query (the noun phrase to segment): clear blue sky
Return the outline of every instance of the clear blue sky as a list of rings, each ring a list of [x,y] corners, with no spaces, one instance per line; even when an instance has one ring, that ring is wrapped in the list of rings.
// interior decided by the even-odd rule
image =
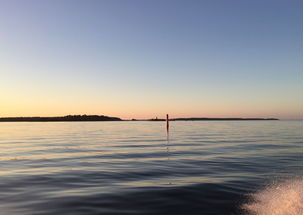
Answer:
[[[75,114],[102,114],[128,118],[141,118],[160,117],[168,113],[176,117],[194,116],[217,117],[276,117],[284,119],[303,119],[303,1],[299,0],[229,0],[103,0],[96,1],[88,0],[0,0],[0,116],[41,116]]]

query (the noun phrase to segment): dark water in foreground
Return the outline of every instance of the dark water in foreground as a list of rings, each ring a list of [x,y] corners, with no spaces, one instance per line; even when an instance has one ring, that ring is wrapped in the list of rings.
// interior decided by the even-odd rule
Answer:
[[[20,214],[24,215],[45,214],[202,214],[230,215],[235,214],[280,215],[303,215],[303,209],[303,143],[303,121],[220,121],[216,122],[172,122],[169,142],[166,138],[164,122],[77,122],[25,123],[0,123],[0,214]]]

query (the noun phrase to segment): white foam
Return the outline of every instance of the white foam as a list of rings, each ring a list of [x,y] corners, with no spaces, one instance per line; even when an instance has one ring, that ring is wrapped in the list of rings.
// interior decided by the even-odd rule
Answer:
[[[289,179],[282,182],[277,182],[272,184],[268,186],[264,189],[257,192],[253,194],[250,194],[250,199],[249,203],[243,205],[242,208],[246,211],[246,215],[303,215],[303,179]]]

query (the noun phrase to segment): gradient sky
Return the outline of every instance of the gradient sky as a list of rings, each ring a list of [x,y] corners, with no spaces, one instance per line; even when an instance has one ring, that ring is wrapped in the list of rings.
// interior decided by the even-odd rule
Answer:
[[[158,0],[25,0],[0,0],[0,116],[52,116],[72,114],[101,114],[120,117],[125,119],[138,118],[164,117],[167,112],[173,117],[275,117],[283,119],[303,119],[303,0],[297,0]]]

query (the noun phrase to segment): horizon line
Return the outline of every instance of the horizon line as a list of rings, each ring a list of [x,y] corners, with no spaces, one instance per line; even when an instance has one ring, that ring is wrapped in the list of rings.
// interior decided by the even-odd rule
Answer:
[[[165,121],[165,119],[156,117],[154,118],[140,118],[138,119],[134,118],[128,119],[110,116],[102,115],[90,115],[84,114],[82,115],[75,115],[53,116],[26,116],[10,117],[12,116],[6,117],[1,117],[0,115],[0,119],[2,122],[7,121]],[[269,117],[214,117],[173,117],[175,118],[170,118],[171,121],[201,121],[206,120],[204,121],[211,120],[280,120],[279,118]],[[290,120],[302,120],[300,119],[287,119]]]

